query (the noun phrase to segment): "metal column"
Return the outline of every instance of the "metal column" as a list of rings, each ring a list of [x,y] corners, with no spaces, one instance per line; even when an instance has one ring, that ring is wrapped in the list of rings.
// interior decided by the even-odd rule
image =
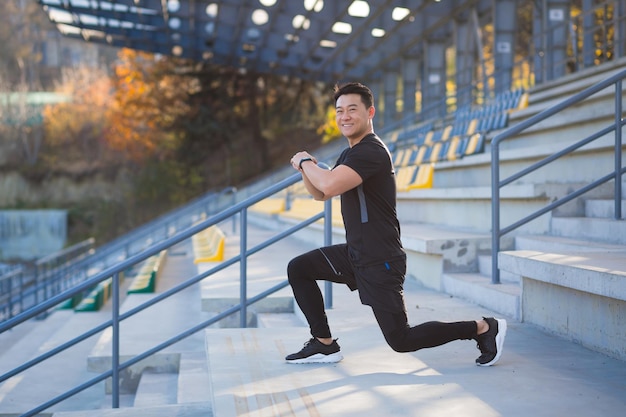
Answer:
[[[426,118],[443,117],[446,113],[445,101],[446,95],[445,47],[444,40],[434,39],[430,39],[425,44],[425,53],[426,57],[425,64],[425,70],[423,75],[422,92],[423,111]]]
[[[470,106],[472,103],[472,87],[473,75],[475,71],[475,61],[474,57],[476,52],[473,32],[471,23],[467,20],[455,22],[456,66],[456,103],[457,109]]]
[[[499,0],[493,2],[495,42],[494,48],[495,56],[495,93],[497,94],[511,89],[515,47],[515,34],[517,25],[516,0]]]

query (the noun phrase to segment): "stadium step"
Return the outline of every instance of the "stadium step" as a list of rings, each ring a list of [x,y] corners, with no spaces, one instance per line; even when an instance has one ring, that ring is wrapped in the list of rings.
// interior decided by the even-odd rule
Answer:
[[[280,242],[267,250],[272,251],[276,250],[276,256],[269,256],[263,251],[248,257],[247,297],[252,297],[273,286],[279,284],[287,279],[287,265],[290,259],[315,248],[312,243],[301,240],[291,239],[287,242]],[[213,274],[210,279],[201,281],[202,311],[216,313],[238,304],[240,299],[239,263]],[[293,292],[287,287],[248,307],[249,318],[247,322],[251,325],[256,325],[256,315],[264,313],[294,313]],[[248,249],[265,241],[275,235],[276,231],[250,226],[247,237]],[[240,235],[229,235],[225,253],[225,260],[240,254]],[[222,321],[220,327],[239,327],[240,321],[238,312]],[[203,262],[197,264],[197,273],[203,273],[215,267],[217,263]]]
[[[464,273],[448,274],[444,273],[442,276],[442,290],[449,294],[466,300],[512,318],[521,322],[521,298],[522,290],[520,284],[502,281],[500,284],[491,284],[491,278],[477,273]]]
[[[305,321],[295,313],[258,313],[257,316],[257,328],[266,328],[279,327],[283,328],[290,327],[307,327],[306,321]]]
[[[149,349],[175,335],[210,317],[207,313],[201,311],[199,285],[194,285],[163,301],[154,305],[123,321],[120,327],[120,358],[122,362]],[[122,371],[123,377],[120,389],[123,394],[135,394],[143,371],[147,368],[157,372],[170,373],[178,372],[181,360],[181,352],[203,350],[202,335],[195,334],[157,353]],[[154,293],[162,293],[196,274],[190,241],[182,242],[168,257]],[[101,373],[110,369],[112,362],[112,329],[107,328],[89,354],[87,360],[88,371]],[[147,293],[132,293],[127,295],[121,307],[122,314],[150,300],[155,294]],[[106,381],[106,394],[111,392],[111,379]]]
[[[177,396],[177,404],[192,404],[205,402],[209,400],[211,390],[206,351],[203,349],[202,351],[190,352],[182,352],[178,375]]]
[[[139,384],[134,399],[133,407],[146,407],[173,404],[177,404],[178,381],[179,373],[169,373],[155,372],[147,369],[142,372]]]
[[[442,346],[410,353],[398,353],[391,350],[384,340],[369,308],[360,304],[358,295],[336,286],[334,307],[327,311],[333,332],[341,347],[344,359],[339,363],[298,365],[284,363],[284,356],[299,349],[310,336],[307,328],[210,329],[206,331],[208,359],[212,384],[213,414],[222,417],[247,416],[310,416],[338,417],[368,415],[385,416],[438,416],[533,415],[546,417],[571,412],[572,407],[581,415],[612,415],[625,407],[624,386],[620,383],[626,366],[624,362],[612,359],[541,331],[532,326],[510,320],[504,351],[500,362],[488,370],[474,365],[477,352],[474,341],[455,341]],[[433,320],[450,321],[473,319],[493,315],[492,311],[445,294],[425,289],[410,280],[406,288],[407,312],[411,323],[415,324]],[[541,405],[537,404],[537,392],[550,392],[541,396]],[[516,382],[511,386],[512,375]]]
[[[176,417],[213,417],[210,403],[196,403],[194,404],[179,404],[159,406],[135,408],[131,407],[112,409],[77,411],[56,412],[50,417]]]
[[[0,385],[0,416],[12,416],[19,415],[92,378],[93,374],[87,371],[84,359],[97,341],[98,334],[65,351],[9,379]],[[33,322],[33,328],[29,333],[24,335],[9,349],[2,354],[0,369],[0,374],[4,374],[15,367],[60,345],[110,318],[110,312],[104,311],[77,314],[71,310],[56,310],[44,320]],[[101,405],[104,388],[102,382],[83,391],[71,398],[51,407],[49,411],[70,410],[80,408],[97,408]]]
[[[576,218],[568,217],[563,217],[559,218],[552,218],[551,225],[552,234],[556,236],[607,243],[611,244],[626,245],[626,222],[622,220],[617,220],[602,218],[594,218],[580,217]]]

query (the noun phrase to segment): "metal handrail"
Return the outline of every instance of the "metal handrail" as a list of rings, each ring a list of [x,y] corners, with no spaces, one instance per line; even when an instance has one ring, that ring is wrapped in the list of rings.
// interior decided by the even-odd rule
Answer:
[[[626,172],[626,168],[622,167],[622,128],[626,123],[622,116],[622,81],[626,76],[626,69],[606,79],[539,113],[515,125],[495,136],[491,143],[491,173],[492,213],[492,283],[496,284],[500,283],[497,255],[500,250],[500,238],[505,234],[566,203],[612,179],[614,180],[614,187],[615,219],[622,219],[621,206],[622,193],[621,186],[621,176]],[[500,189],[525,175],[534,171],[554,161],[611,132],[615,132],[614,159],[614,170],[605,176],[565,196],[554,201],[545,207],[504,228],[500,227]],[[500,180],[500,161],[499,146],[501,142],[509,138],[579,102],[613,85],[615,86],[615,113],[614,122],[603,129],[550,156],[543,159],[511,175],[504,180]]]
[[[248,297],[246,293],[247,277],[246,258],[260,251],[323,218],[324,218],[324,240],[326,245],[330,245],[332,238],[332,205],[330,201],[325,202],[323,211],[281,232],[252,248],[247,249],[247,209],[252,205],[302,180],[300,174],[295,174],[228,208],[121,262],[99,273],[73,288],[55,296],[36,306],[0,324],[0,333],[10,329],[23,322],[40,314],[108,278],[112,276],[112,319],[107,321],[23,364],[1,376],[0,383],[112,326],[112,364],[111,369],[65,392],[25,413],[22,417],[34,416],[52,406],[108,378],[112,378],[112,408],[119,408],[119,372],[236,312],[240,312],[242,328],[246,326],[245,320],[247,307],[287,286],[286,280],[253,297]],[[120,364],[119,341],[119,328],[120,322],[226,268],[238,262],[242,265],[240,277],[240,303],[201,323]],[[179,243],[207,228],[238,215],[240,220],[241,250],[239,254],[198,275],[158,295],[146,302],[120,315],[120,273],[126,269]],[[325,300],[327,308],[332,307],[332,285],[327,282]]]
[[[202,213],[216,212],[220,207],[216,207],[227,193],[235,195],[235,187],[227,187],[220,191],[208,193],[195,199],[183,206],[166,213],[97,248],[93,244],[93,238],[57,253],[43,258],[37,261],[34,268],[23,268],[20,276],[10,275],[20,288],[16,288],[13,283],[7,284],[19,293],[19,305],[14,305],[5,293],[0,299],[0,322],[12,317],[26,309],[30,308],[58,292],[61,287],[70,287],[84,281],[89,276],[88,272],[96,266],[105,268],[143,250],[155,241],[165,239],[176,230],[190,226],[192,222],[191,215]],[[63,263],[53,264],[55,257],[74,252],[83,247],[87,247],[88,251],[80,255],[69,258]]]

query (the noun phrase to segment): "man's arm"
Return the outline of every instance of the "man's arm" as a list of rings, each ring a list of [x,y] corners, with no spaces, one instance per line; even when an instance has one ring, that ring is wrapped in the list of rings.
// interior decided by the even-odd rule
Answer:
[[[327,170],[317,166],[317,160],[305,152],[298,152],[292,159],[292,165],[302,173],[304,183],[307,190],[315,200],[324,201],[336,196],[340,195],[347,191],[356,187],[363,182],[359,174],[351,168],[345,165],[340,165],[331,170]],[[311,160],[301,161],[307,158],[311,158]]]

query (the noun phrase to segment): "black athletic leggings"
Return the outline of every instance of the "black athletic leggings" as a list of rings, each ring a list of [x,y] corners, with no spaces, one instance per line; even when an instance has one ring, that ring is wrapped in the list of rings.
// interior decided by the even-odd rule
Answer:
[[[356,287],[354,272],[348,257],[347,248],[344,244],[326,247],[314,250],[299,256],[291,260],[288,266],[288,278],[298,305],[304,314],[309,324],[312,336],[322,338],[332,338],[324,307],[323,297],[316,280],[324,280],[345,284],[352,288]],[[477,326],[475,321],[467,321],[446,323],[435,321],[427,322],[413,327],[409,326],[406,311],[392,312],[372,307],[374,314],[386,341],[392,349],[398,352],[410,352],[425,348],[435,347],[456,340],[476,338]]]

